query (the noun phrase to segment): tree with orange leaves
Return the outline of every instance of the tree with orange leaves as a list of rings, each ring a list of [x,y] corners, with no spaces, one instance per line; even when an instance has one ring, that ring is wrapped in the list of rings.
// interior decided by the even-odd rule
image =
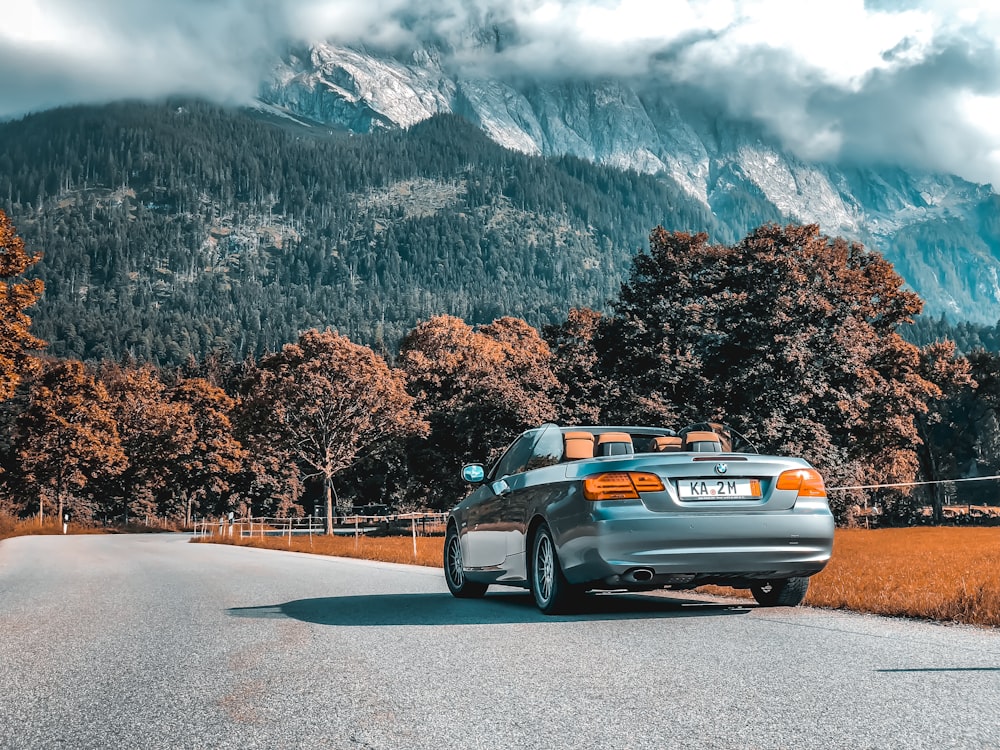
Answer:
[[[561,324],[547,326],[542,330],[553,355],[553,372],[566,389],[559,408],[560,418],[569,424],[599,424],[605,391],[598,372],[598,358],[594,343],[603,319],[601,313],[587,308],[575,308],[570,310],[565,321]]]
[[[327,533],[331,535],[335,498],[334,478],[362,456],[377,452],[395,437],[426,433],[426,425],[413,410],[413,399],[406,391],[404,373],[393,369],[376,353],[334,332],[311,330],[302,334],[296,344],[287,344],[278,352],[262,358],[241,406],[243,422],[256,425],[256,443],[279,444],[305,468],[307,474],[322,480],[327,516]]]
[[[882,256],[854,243],[822,235],[817,226],[766,225],[733,246],[709,244],[707,236],[653,230],[648,254],[640,254],[596,341],[600,372],[610,387],[603,418],[674,426],[705,420],[729,422],[766,451],[803,455],[826,474],[831,483],[854,485],[910,481],[917,471],[917,419],[942,392],[921,360],[921,350],[901,338],[896,328],[921,310],[922,303]],[[836,495],[840,511],[846,495]]]
[[[434,507],[447,507],[461,497],[466,488],[457,475],[463,462],[490,460],[522,430],[557,418],[556,403],[562,400],[562,387],[553,373],[551,350],[535,329],[519,318],[504,317],[475,330],[460,319],[442,314],[422,323],[408,334],[401,348],[401,365],[408,375],[410,393],[416,395],[418,412],[431,424],[428,440],[412,441],[408,451],[414,484],[412,492]]]
[[[116,424],[111,414],[108,393],[80,361],[73,360],[47,360],[40,363],[39,371],[30,381],[27,407],[16,419],[13,445],[25,483],[38,498],[40,520],[44,515],[45,500],[55,504],[61,517],[67,504],[86,517],[92,516],[93,506],[88,491],[101,479],[118,474],[127,466],[127,459],[122,449]]]
[[[13,281],[23,276],[25,271],[40,260],[40,254],[29,255],[25,250],[24,244],[6,214],[0,209],[0,400],[9,399],[25,373],[27,353],[45,347],[45,342],[30,334],[30,318],[23,312],[37,301],[43,290],[43,282],[38,279]]]
[[[247,452],[234,435],[230,414],[235,406],[235,401],[221,389],[202,378],[187,378],[179,381],[169,389],[169,402],[190,426],[193,439],[187,450],[180,452],[172,465],[172,475],[169,486],[175,499],[179,500],[184,512],[185,523],[190,525],[195,507],[206,513],[222,513],[230,509],[229,496],[247,458]]]

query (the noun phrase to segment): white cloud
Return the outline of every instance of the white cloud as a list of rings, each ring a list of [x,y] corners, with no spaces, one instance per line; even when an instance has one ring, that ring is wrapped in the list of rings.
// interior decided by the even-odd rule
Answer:
[[[432,37],[458,61],[498,71],[556,77],[653,75],[693,88],[738,116],[756,119],[805,157],[896,161],[1000,182],[1000,61],[1000,8],[991,0],[489,0],[256,0],[20,0],[7,4],[0,37],[0,118],[61,104],[185,92],[235,102],[252,96],[263,73],[289,41],[331,40],[398,50]],[[477,30],[496,27],[501,33],[499,48],[485,47]]]

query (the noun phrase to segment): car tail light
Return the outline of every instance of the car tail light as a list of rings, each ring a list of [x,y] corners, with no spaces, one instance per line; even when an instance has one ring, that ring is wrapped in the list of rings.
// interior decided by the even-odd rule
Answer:
[[[593,501],[631,499],[638,499],[641,492],[663,491],[665,488],[661,479],[655,474],[644,472],[612,472],[585,478],[583,484],[585,499]]]
[[[775,487],[780,490],[797,490],[799,496],[808,497],[826,497],[825,484],[819,472],[812,468],[786,470],[779,475]]]
[[[650,492],[663,491],[665,488],[663,483],[659,476],[653,473],[641,472],[629,472],[629,476],[633,484],[638,492]]]

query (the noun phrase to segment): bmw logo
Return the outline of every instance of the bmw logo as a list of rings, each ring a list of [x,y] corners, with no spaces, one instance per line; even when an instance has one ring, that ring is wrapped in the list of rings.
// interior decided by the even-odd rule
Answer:
[[[713,468],[717,474],[726,474],[728,470],[727,464],[723,463],[719,463]]]

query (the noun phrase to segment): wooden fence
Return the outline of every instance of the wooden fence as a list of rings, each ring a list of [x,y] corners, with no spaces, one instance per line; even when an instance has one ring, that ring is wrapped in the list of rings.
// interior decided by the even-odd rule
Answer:
[[[194,534],[198,536],[259,537],[271,536],[275,537],[305,535],[323,535],[327,532],[326,518],[308,516],[283,518],[220,518],[195,521]],[[405,513],[384,515],[350,515],[336,518],[333,524],[333,533],[340,536],[389,535],[436,536],[444,534],[448,513]]]

